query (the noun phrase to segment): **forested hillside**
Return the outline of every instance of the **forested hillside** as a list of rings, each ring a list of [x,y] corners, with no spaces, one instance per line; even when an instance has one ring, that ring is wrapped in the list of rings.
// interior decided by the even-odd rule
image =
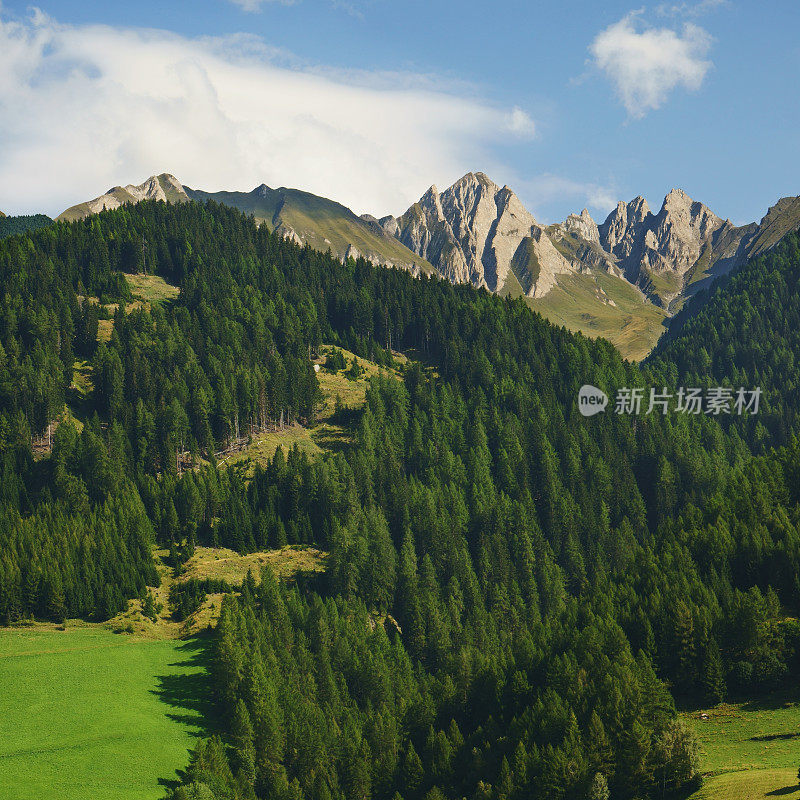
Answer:
[[[0,239],[9,236],[21,234],[51,225],[53,221],[51,218],[43,214],[15,216],[8,217],[0,215]]]
[[[330,551],[327,573],[313,582],[281,585],[268,571],[226,598],[215,636],[213,673],[225,735],[200,743],[176,798],[404,798],[605,798],[659,797],[692,781],[696,768],[695,744],[675,714],[674,699],[711,699],[777,685],[794,667],[799,628],[783,617],[800,602],[796,444],[752,461],[744,437],[728,435],[716,419],[677,414],[580,416],[575,397],[584,382],[614,390],[649,384],[651,374],[623,361],[611,345],[556,329],[520,302],[355,260],[344,263],[271,234],[240,213],[218,205],[143,203],[0,242],[0,503],[0,618],[84,616],[105,619],[156,579],[148,550],[155,539],[184,560],[198,541],[248,551],[300,541]],[[319,389],[309,356],[325,341],[387,365],[395,349],[415,356],[401,380],[374,378],[351,446],[320,459],[281,450],[250,479],[216,466],[214,451],[245,432],[288,420],[312,424]],[[147,270],[181,288],[175,301],[124,310],[131,293],[121,273]],[[55,428],[51,453],[34,460],[30,439],[62,416],[65,403],[82,419],[80,434],[68,419]],[[78,398],[73,386],[75,358],[90,362],[92,390]],[[97,344],[98,318],[112,302],[117,306],[109,341]],[[664,358],[653,369],[674,371]]]
[[[696,297],[686,310],[686,321],[679,319],[674,332],[664,338],[650,359],[653,369],[665,376],[668,385],[701,386],[760,387],[764,393],[758,417],[740,418],[734,417],[726,423],[758,450],[786,444],[800,432],[800,302],[800,233],[788,233],[769,253],[752,260],[709,293]]]

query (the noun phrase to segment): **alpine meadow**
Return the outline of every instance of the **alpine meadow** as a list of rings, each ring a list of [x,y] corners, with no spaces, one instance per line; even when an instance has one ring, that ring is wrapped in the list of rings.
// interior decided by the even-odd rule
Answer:
[[[653,6],[514,9],[435,0],[414,17],[415,34],[384,3],[198,1],[191,16],[146,0],[136,8],[77,9],[64,0],[31,11],[11,0],[0,9],[0,444],[0,800],[762,800],[800,797],[800,200],[795,148],[800,113],[792,83],[800,12],[750,8],[744,0]],[[477,160],[517,188],[475,171]],[[652,210],[638,188],[664,200]]]

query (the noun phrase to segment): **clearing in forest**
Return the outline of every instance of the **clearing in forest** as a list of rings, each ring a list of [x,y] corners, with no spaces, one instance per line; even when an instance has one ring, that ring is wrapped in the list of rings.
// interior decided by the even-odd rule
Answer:
[[[348,447],[353,441],[352,421],[347,414],[360,410],[364,405],[370,379],[380,373],[400,379],[402,374],[401,370],[408,359],[399,353],[393,353],[396,366],[391,369],[383,368],[373,362],[357,357],[350,351],[330,345],[322,347],[319,357],[313,361],[319,368],[317,374],[322,396],[313,425],[306,426],[298,424],[287,425],[282,428],[258,433],[243,449],[219,457],[220,465],[242,464],[247,474],[251,476],[256,464],[264,465],[270,461],[279,446],[286,452],[296,445],[311,456],[326,452],[333,452]],[[338,352],[342,354],[347,367],[333,371],[325,367],[328,357]],[[356,371],[351,371],[354,359],[360,368]],[[341,407],[337,415],[337,397]]]
[[[769,697],[738,704],[723,704],[710,710],[684,715],[687,721],[698,735],[701,745],[701,770],[705,775],[703,785],[689,800],[767,800],[778,797],[788,800],[800,800],[800,786],[798,780],[798,768],[800,764],[800,705],[794,696],[778,694]],[[701,719],[701,712],[709,715],[707,720]]]
[[[115,633],[103,626],[75,622],[60,630],[50,624],[0,630],[0,796],[5,800],[38,800],[53,796],[54,786],[62,800],[84,800],[89,797],[119,800],[158,800],[188,761],[188,751],[196,745],[196,737],[207,732],[211,696],[207,680],[205,639],[197,638],[186,640],[155,639]]]

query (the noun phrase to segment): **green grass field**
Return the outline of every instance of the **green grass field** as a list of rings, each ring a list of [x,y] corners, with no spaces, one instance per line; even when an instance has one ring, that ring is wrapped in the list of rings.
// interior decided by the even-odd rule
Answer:
[[[701,744],[701,770],[705,775],[702,788],[692,795],[690,800],[767,800],[776,796],[788,800],[800,800],[800,790],[797,775],[800,764],[800,705],[795,696],[779,695],[767,699],[740,704],[723,704],[708,711],[709,720],[701,720],[698,713],[684,715],[698,736]]]
[[[593,338],[604,337],[613,343],[624,357],[634,361],[642,360],[653,348],[665,329],[666,312],[646,301],[640,291],[622,279],[601,271],[594,271],[589,273],[558,275],[556,285],[541,299],[527,299],[529,305],[553,323]]]
[[[180,289],[167,283],[162,277],[155,275],[150,275],[123,273],[126,281],[130,288],[134,299],[150,305],[157,304],[176,299]]]
[[[0,796],[5,800],[40,800],[57,797],[67,800],[158,800],[186,763],[197,737],[205,732],[202,726],[209,699],[205,668],[205,646],[202,640],[155,640],[116,634],[102,627],[74,624],[61,631],[39,625],[36,629],[3,629],[0,634]]]

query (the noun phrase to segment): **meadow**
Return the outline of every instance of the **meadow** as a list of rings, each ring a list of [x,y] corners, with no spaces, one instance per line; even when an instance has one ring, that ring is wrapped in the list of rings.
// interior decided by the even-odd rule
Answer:
[[[736,704],[723,704],[707,711],[708,720],[700,719],[700,712],[684,715],[698,736],[701,744],[701,771],[705,775],[702,787],[688,800],[767,800],[778,797],[787,800],[800,800],[800,786],[798,782],[798,768],[800,764],[800,703],[796,702],[796,694],[792,696],[779,694],[765,699]]]
[[[636,361],[645,358],[653,348],[663,332],[666,313],[661,309],[646,302],[640,291],[622,280],[600,271],[590,273],[560,275],[556,286],[541,299],[527,299],[528,304],[555,325],[562,325],[592,338],[603,337],[612,342],[625,358]]]
[[[103,626],[69,623],[64,631],[48,625],[0,630],[0,796],[5,800],[37,800],[57,796],[66,800],[84,800],[91,797],[113,800],[159,800],[187,762],[189,751],[204,732],[209,699],[206,682],[204,639],[154,639],[113,633]]]

